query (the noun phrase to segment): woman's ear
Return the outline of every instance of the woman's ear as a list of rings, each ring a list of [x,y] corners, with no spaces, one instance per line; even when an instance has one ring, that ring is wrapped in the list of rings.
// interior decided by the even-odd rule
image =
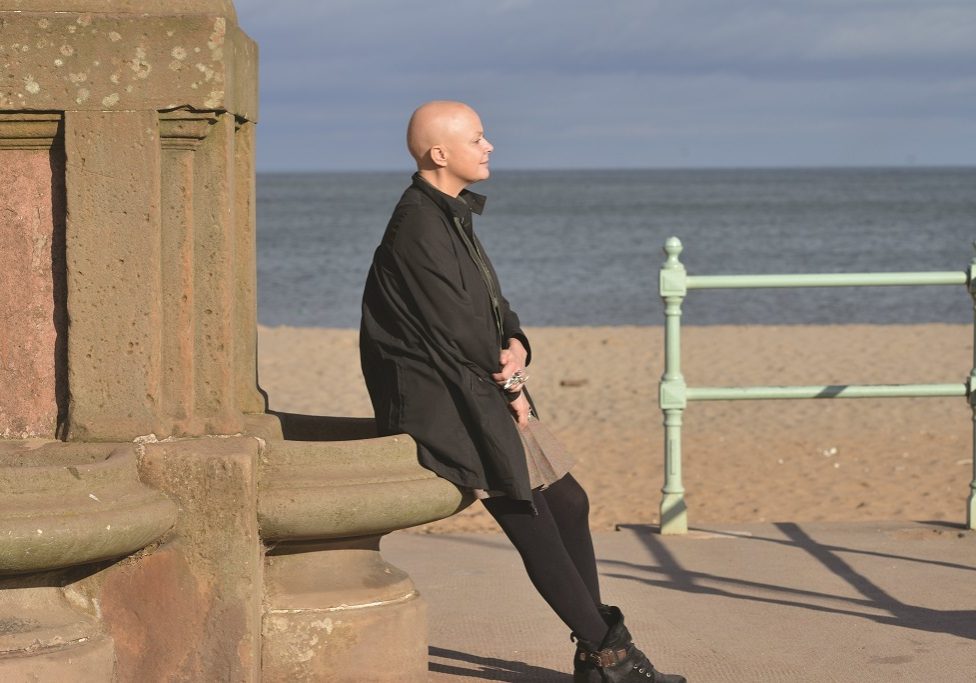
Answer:
[[[443,146],[439,145],[435,145],[430,150],[430,156],[431,160],[436,166],[443,167],[447,166],[447,153]]]

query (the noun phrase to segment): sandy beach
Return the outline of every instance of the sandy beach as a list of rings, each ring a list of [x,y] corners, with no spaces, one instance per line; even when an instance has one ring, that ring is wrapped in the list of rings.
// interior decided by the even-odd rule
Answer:
[[[931,520],[963,523],[972,470],[972,412],[964,398],[941,398],[711,402],[691,403],[684,417],[683,469],[690,524],[789,521]],[[606,531],[616,524],[656,524],[663,476],[662,416],[657,403],[657,385],[663,370],[663,330],[659,327],[611,327],[526,328],[534,350],[529,383],[541,415],[580,460],[573,472],[590,493],[592,528]],[[683,330],[683,371],[689,386],[964,383],[973,365],[972,326],[931,324],[892,326],[824,326],[688,327]],[[259,330],[259,383],[269,393],[272,410],[339,416],[371,416],[371,408],[359,368],[357,330],[261,326]],[[417,532],[498,531],[496,526],[477,503],[455,517],[417,528]]]

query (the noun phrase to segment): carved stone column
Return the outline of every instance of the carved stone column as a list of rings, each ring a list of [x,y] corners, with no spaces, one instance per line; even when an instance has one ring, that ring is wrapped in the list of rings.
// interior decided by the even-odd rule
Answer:
[[[256,46],[238,27],[230,0],[179,0],[162,4],[148,0],[71,0],[64,2],[0,0],[0,53],[7,77],[0,81],[0,172],[31,187],[29,194],[10,195],[26,211],[18,220],[16,233],[25,234],[24,220],[61,221],[62,253],[61,311],[71,310],[60,338],[67,357],[25,377],[23,363],[9,381],[40,380],[43,373],[64,376],[61,408],[45,394],[30,398],[34,405],[3,406],[22,415],[44,400],[71,440],[123,441],[152,433],[158,437],[240,433],[245,427],[245,411],[264,413],[264,401],[256,385],[255,327],[254,248],[241,233],[253,233],[253,124],[257,115]],[[10,434],[54,433],[30,425],[51,416],[10,419]],[[24,260],[32,252],[16,248],[8,258]],[[11,322],[0,329],[1,340],[15,327]],[[0,341],[0,355],[11,345]],[[35,286],[32,301],[42,298]]]
[[[213,113],[200,113],[179,110],[160,115],[162,216],[162,258],[163,290],[174,293],[163,299],[163,326],[167,332],[163,338],[162,361],[162,409],[168,419],[166,433],[187,434],[197,433],[203,427],[195,420],[194,293],[194,242],[195,210],[194,155],[218,117]]]
[[[227,675],[252,682],[260,677],[261,544],[256,521],[257,439],[213,437],[241,433],[249,422],[274,435],[274,419],[262,415],[246,418],[244,410],[264,411],[256,385],[256,347],[234,341],[255,334],[253,255],[238,231],[253,231],[253,123],[256,119],[256,46],[238,27],[230,0],[0,0],[0,224],[0,543],[0,681],[218,680]],[[250,394],[239,386],[249,367]]]

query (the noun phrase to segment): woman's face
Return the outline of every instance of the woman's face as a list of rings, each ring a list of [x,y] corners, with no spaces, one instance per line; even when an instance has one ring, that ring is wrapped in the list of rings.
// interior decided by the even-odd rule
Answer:
[[[489,160],[493,147],[484,135],[483,125],[475,111],[466,108],[458,112],[451,124],[447,141],[444,145],[446,156],[446,169],[464,185],[487,179],[490,175]]]

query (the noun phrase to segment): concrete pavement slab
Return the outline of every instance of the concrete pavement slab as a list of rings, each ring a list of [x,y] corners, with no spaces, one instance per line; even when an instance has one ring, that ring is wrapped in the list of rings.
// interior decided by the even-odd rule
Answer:
[[[694,529],[685,536],[660,536],[655,528],[634,525],[595,535],[604,601],[621,606],[636,641],[660,670],[684,673],[692,683],[731,681],[840,682],[937,681],[941,683],[976,682],[976,533],[941,523],[885,523],[790,523],[718,526]],[[383,557],[410,574],[429,605],[430,681],[569,681],[574,647],[564,626],[533,589],[516,554],[502,534],[425,535],[397,533],[383,539]]]

